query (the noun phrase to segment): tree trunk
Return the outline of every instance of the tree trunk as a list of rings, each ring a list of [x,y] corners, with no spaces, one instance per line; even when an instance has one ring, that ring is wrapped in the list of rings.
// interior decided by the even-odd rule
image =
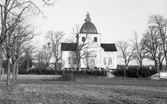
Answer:
[[[160,79],[160,72],[163,71],[162,68],[162,63],[160,59],[159,61],[159,65],[158,69],[159,77]]]
[[[0,64],[0,79],[2,74],[2,68]]]
[[[0,76],[1,78],[2,70],[2,60],[0,56]]]
[[[80,71],[80,62],[81,60],[80,56],[80,52],[78,51],[76,51],[77,64],[77,70]]]
[[[58,63],[58,62],[57,60],[55,64],[56,66],[56,70],[59,70]]]
[[[159,79],[160,77],[160,71],[159,66],[156,60],[154,60],[155,66],[156,71],[157,69],[157,73],[159,73]]]
[[[162,62],[159,62],[159,71],[163,71],[162,68]]]
[[[166,65],[166,69],[162,71],[167,71],[167,56],[165,56]],[[164,55],[166,55],[165,53]]]
[[[166,72],[167,70],[167,53],[165,52],[167,52],[166,48],[165,44],[166,46],[166,38],[164,38],[165,34],[161,34],[162,41],[163,43],[163,47],[164,55],[166,63]],[[160,31],[161,31],[161,30],[160,29]]]
[[[7,67],[8,65],[7,74],[7,78],[6,85],[9,86],[10,84],[10,59],[8,57],[7,62]]]
[[[157,72],[159,73],[158,75],[160,79],[160,67],[158,64],[157,68]]]
[[[77,59],[77,67],[78,69],[76,70],[80,71],[80,59]]]
[[[29,58],[27,61],[27,70],[26,70],[28,74],[29,70]]]
[[[2,67],[3,59],[1,51],[0,54],[0,78],[2,74]],[[0,48],[1,50],[3,49],[1,48]]]
[[[139,72],[142,67],[143,69],[143,65],[142,60],[139,60],[139,66],[137,70],[137,74],[138,78],[140,77]]]
[[[124,79],[126,76],[126,66],[124,69]]]
[[[77,32],[76,37],[76,41],[77,45],[76,52],[77,64],[77,71],[81,70],[80,69],[80,58],[81,60],[80,56],[80,52],[81,50],[79,48],[79,34]]]
[[[126,71],[128,68],[128,64],[125,60],[125,64],[124,73],[124,79],[126,76]]]
[[[18,75],[18,68],[19,68],[17,64],[16,66],[16,74],[15,78],[17,81]]]
[[[14,61],[13,70],[13,79],[12,77],[13,82],[15,82],[16,70],[16,63]]]
[[[139,62],[141,69],[143,66],[142,60],[141,59]]]
[[[124,78],[126,78],[126,70],[128,69],[128,65],[126,64],[125,63],[124,74]]]
[[[158,73],[158,65],[156,61],[154,61],[155,65],[155,68]]]
[[[139,66],[137,69],[137,78],[139,78],[140,77],[139,72],[140,68],[143,68]]]

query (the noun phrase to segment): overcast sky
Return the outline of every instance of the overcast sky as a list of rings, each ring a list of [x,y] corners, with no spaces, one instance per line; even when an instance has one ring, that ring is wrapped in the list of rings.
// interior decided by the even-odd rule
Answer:
[[[35,19],[36,21],[35,23],[41,33],[39,39],[38,37],[38,41],[43,41],[42,37],[44,37],[44,34],[49,30],[60,31],[64,31],[66,35],[66,37],[72,36],[71,31],[72,33],[72,28],[77,24],[82,25],[86,16],[87,12],[89,12],[91,17],[92,21],[96,27],[98,32],[102,34],[102,42],[107,43],[112,43],[116,42],[120,40],[128,40],[132,38],[132,35],[135,30],[138,34],[141,39],[142,35],[142,34],[146,29],[148,21],[150,15],[158,14],[163,16],[167,19],[167,0],[57,0],[57,1],[53,7],[43,7],[42,9],[44,13],[47,18],[42,18],[41,16]]]

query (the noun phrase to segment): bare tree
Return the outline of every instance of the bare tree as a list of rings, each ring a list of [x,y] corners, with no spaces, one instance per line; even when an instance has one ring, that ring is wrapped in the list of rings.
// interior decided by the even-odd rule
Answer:
[[[149,25],[154,26],[156,29],[157,27],[158,33],[159,31],[160,39],[161,39],[163,48],[162,47],[163,51],[165,57],[166,63],[166,70],[167,68],[167,41],[166,37],[167,25],[167,18],[166,20],[163,16],[159,15],[152,15],[149,19]]]
[[[134,38],[131,40],[133,44],[134,48],[134,53],[133,58],[137,60],[136,61],[140,64],[139,65],[141,68],[143,65],[143,61],[145,57],[145,54],[143,45],[141,45],[141,41],[140,43],[138,36],[136,32],[134,32],[133,36],[134,34]]]
[[[23,49],[25,56],[24,54],[23,60],[27,60],[27,67],[26,69],[27,73],[30,69],[28,68],[30,68],[29,64],[30,66],[29,61],[31,58],[32,60],[34,55],[32,54],[34,54],[36,50],[36,46],[31,44],[30,45],[31,39],[30,42],[29,40],[24,48],[24,51]],[[22,63],[20,62],[20,66]],[[22,60],[19,60],[19,62],[20,61]],[[22,62],[23,62],[24,61],[22,61]]]
[[[55,61],[55,69],[59,70],[58,67],[59,69],[58,64],[59,60],[61,59],[62,55],[61,48],[60,50],[62,40],[64,35],[64,33],[60,31],[56,32],[52,31],[48,31],[45,38],[50,42],[47,44],[50,44],[50,46],[52,49],[53,55],[54,53]]]
[[[0,52],[0,78],[2,73],[2,68],[3,58],[2,54]]]
[[[6,58],[8,61],[8,66],[11,66],[12,64],[13,76],[13,81],[16,81],[14,80],[18,77],[16,77],[18,74],[18,68],[20,65],[20,60],[22,64],[23,60],[23,58],[21,58],[25,55],[23,55],[25,52],[26,43],[28,43],[30,39],[31,40],[33,37],[33,33],[27,29],[29,28],[27,27],[22,27],[20,24],[19,26],[15,28],[18,28],[14,31],[13,32],[12,34],[7,37],[10,37],[6,39],[9,41],[5,41],[4,44],[6,47],[5,46],[5,51],[4,53],[6,57]]]
[[[78,68],[78,70],[80,70],[80,61],[81,61],[81,57],[84,55],[81,55],[81,51],[83,47],[82,46],[81,47],[79,46],[79,38],[81,37],[79,36],[80,26],[79,25],[75,25],[75,27],[72,29],[73,30],[72,33],[75,37],[76,38],[76,44],[77,44],[76,50],[75,53],[76,53],[76,59],[77,59],[77,68]],[[84,44],[84,43],[83,43]],[[83,46],[84,46],[84,45]]]
[[[123,58],[125,64],[124,73],[124,79],[126,76],[126,69],[128,69],[129,62],[132,60],[133,60],[134,50],[135,50],[133,46],[132,48],[132,44],[131,46],[127,41],[118,41],[117,44],[116,44],[120,53],[119,57]]]
[[[46,60],[45,62],[45,56],[43,50],[41,50],[43,49],[39,50],[35,56],[35,57],[37,61],[37,63],[38,67],[37,65],[38,68],[41,64],[45,64]],[[43,66],[42,65],[42,67],[43,67]]]
[[[45,5],[49,6],[53,6],[54,4],[57,0],[42,0],[44,4]]]
[[[145,58],[144,46],[141,44],[141,40],[140,42],[138,36],[136,32],[134,32],[133,36],[134,34],[134,36],[132,40],[131,39],[134,49],[133,59],[135,59],[139,65],[139,67],[137,69],[137,75],[139,78],[139,69],[143,67],[143,61]]]
[[[9,59],[10,61],[11,52],[9,51],[12,47],[10,43],[9,45],[10,41],[11,35],[19,24],[23,22],[22,21],[26,18],[23,18],[25,15],[33,13],[33,14],[37,14],[42,13],[41,11],[35,3],[30,0],[2,0],[0,3],[0,17],[1,21],[0,28],[1,26],[0,41],[0,49],[1,51],[4,46],[6,50],[8,63],[10,64]],[[8,69],[7,72],[7,83],[5,84],[9,85],[10,73],[10,69]],[[49,1],[43,0],[43,1],[46,5]],[[4,45],[4,43],[6,40],[8,44]],[[10,66],[8,65],[9,67],[7,68],[10,68]]]
[[[3,42],[6,40],[7,36],[11,34],[17,26],[24,18],[22,18],[24,14],[25,17],[25,14],[38,14],[42,13],[40,9],[33,1],[29,0],[3,0],[1,1],[0,2],[0,18],[1,20],[0,25],[1,29],[0,38],[0,48],[2,48]],[[45,5],[52,5],[54,4],[53,0],[42,0]]]
[[[44,57],[46,65],[49,66],[50,61],[52,54],[52,50],[49,44],[43,46],[43,51],[42,49]]]
[[[47,46],[49,45],[44,45],[42,49],[39,50],[35,56],[38,63],[38,68],[45,68],[49,66],[47,65],[49,65],[52,54],[52,50],[49,49],[51,48]]]
[[[10,72],[11,66],[10,68],[11,62],[12,50],[11,52],[12,49],[11,36],[9,35],[8,34],[7,41],[4,42],[4,45],[5,49],[4,47],[5,51],[3,51],[5,56],[7,60],[7,80],[6,85],[9,85],[10,83]]]
[[[13,37],[11,37],[12,49],[11,58],[13,66],[13,81],[16,81],[14,80],[18,77],[16,77],[18,74],[18,69],[20,61],[24,61],[22,60],[21,60],[24,55],[25,51],[25,49],[27,46],[26,44],[34,37],[34,33],[31,31],[29,31],[29,26],[24,27],[20,25],[19,25],[16,30],[15,30],[11,36]],[[31,47],[30,48],[31,50]]]
[[[145,32],[143,37],[141,41],[144,48],[144,51],[146,55],[146,59],[147,58],[153,61],[154,61],[155,65],[155,70],[156,68],[159,73],[162,67],[162,63],[164,58],[164,54],[162,50],[163,49],[163,45],[161,40],[160,37],[159,32],[154,26],[150,26],[146,32]]]
[[[88,51],[86,50],[90,49],[93,44],[93,42],[90,42],[89,39],[89,35],[87,34],[85,34],[84,41],[83,39],[81,43],[79,40],[79,38],[80,40],[82,35],[80,33],[79,35],[80,27],[79,25],[75,25],[75,27],[71,30],[73,30],[72,33],[75,37],[76,39],[76,43],[77,45],[75,53],[76,53],[77,65],[77,69],[80,70],[81,58],[85,57],[85,56]]]

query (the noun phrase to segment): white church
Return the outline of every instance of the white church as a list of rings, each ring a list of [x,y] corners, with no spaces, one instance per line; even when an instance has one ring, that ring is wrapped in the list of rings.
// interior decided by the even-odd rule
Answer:
[[[86,17],[85,22],[82,26],[79,33],[79,40],[78,44],[76,43],[61,43],[62,58],[62,68],[65,69],[73,69],[77,68],[76,51],[77,45],[84,45],[83,49],[80,52],[82,56],[80,62],[81,69],[88,69],[86,68],[93,69],[116,69],[117,67],[117,51],[116,47],[114,43],[103,43],[101,42],[101,38],[102,34],[98,33],[97,29],[93,23],[92,24],[91,19],[89,13],[87,13]]]

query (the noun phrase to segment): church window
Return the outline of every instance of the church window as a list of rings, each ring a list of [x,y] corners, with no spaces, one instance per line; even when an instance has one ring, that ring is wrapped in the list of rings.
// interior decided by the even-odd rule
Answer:
[[[73,56],[73,64],[76,64],[76,60],[77,61],[75,56],[74,58]]]
[[[82,37],[82,42],[85,42],[86,38],[85,40],[85,37]]]
[[[72,59],[71,57],[68,57],[68,61],[70,65],[72,62],[71,58]]]
[[[103,60],[104,64],[105,66],[106,64],[106,60],[105,56]]]
[[[112,58],[110,56],[108,63],[108,65],[112,65]]]
[[[97,37],[94,37],[94,42],[97,42]]]
[[[68,62],[70,65],[70,57],[68,57]]]

